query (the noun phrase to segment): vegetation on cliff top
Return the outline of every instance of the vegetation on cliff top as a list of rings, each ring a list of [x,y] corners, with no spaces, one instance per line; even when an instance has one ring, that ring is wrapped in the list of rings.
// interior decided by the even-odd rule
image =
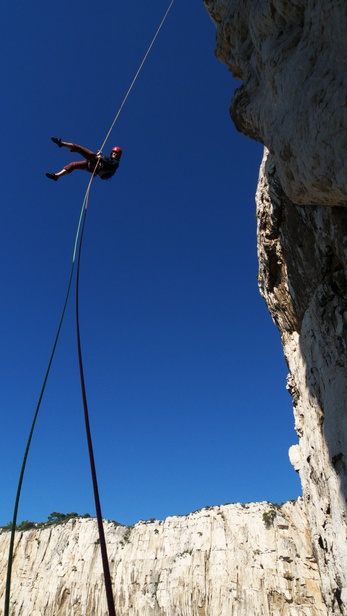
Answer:
[[[48,527],[49,526],[65,523],[71,519],[80,517],[85,518],[90,518],[91,516],[87,513],[80,515],[75,512],[68,513],[66,514],[58,512],[52,512],[48,517],[46,522],[34,522],[25,520],[16,526],[16,530],[28,530]],[[12,531],[12,522],[10,522],[6,525],[0,527],[1,530],[8,531]]]

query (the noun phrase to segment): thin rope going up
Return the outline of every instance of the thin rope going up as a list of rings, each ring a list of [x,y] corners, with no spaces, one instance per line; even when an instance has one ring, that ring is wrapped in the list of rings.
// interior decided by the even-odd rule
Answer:
[[[117,113],[103,142],[100,150],[104,150],[103,149],[114,127],[132,89],[141,71],[146,60],[165,21],[172,7],[174,0],[171,1],[165,13],[155,34],[139,67],[134,77],[124,98]]]
[[[78,268],[76,284],[76,321],[81,384],[87,437],[91,469],[97,517],[107,599],[109,616],[116,616],[106,547],[98,489],[94,457],[91,436],[85,387],[79,327],[78,304],[78,295],[79,273],[82,243],[90,190],[97,168],[95,168],[87,187],[84,197],[78,222],[73,251],[70,275],[65,298],[57,331],[32,422],[22,464],[17,488],[12,521],[8,560],[4,608],[4,616],[9,616],[11,583],[15,535],[20,497],[29,452],[35,427],[60,334],[66,310],[72,282],[76,259],[77,247],[79,241]],[[174,2],[171,0],[169,5],[134,77],[106,136],[100,149],[103,149],[107,141],[150,52]]]

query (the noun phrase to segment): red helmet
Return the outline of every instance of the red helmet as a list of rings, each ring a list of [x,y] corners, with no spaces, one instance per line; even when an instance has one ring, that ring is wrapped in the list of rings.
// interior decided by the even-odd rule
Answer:
[[[114,152],[118,153],[119,157],[122,155],[122,149],[119,147],[117,146],[112,148],[111,153]]]

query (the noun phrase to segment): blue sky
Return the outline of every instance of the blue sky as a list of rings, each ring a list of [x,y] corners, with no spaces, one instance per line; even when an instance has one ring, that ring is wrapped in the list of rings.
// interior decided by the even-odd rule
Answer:
[[[201,1],[176,0],[104,149],[119,145],[124,149],[120,168],[111,182],[93,181],[84,240],[80,287],[80,318],[86,384],[103,516],[125,524],[190,512],[208,505],[265,500],[281,502],[301,494],[298,477],[288,461],[288,447],[298,441],[293,428],[292,401],[284,386],[287,372],[278,333],[257,288],[256,228],[254,196],[263,148],[236,132],[229,116],[229,102],[237,83],[214,56],[215,29]],[[79,171],[55,183],[45,178],[45,171],[57,171],[77,156],[53,145],[51,135],[98,150],[167,7],[168,1],[106,0],[101,7],[90,0],[38,2],[21,6],[4,3],[1,28],[3,99],[1,165],[1,343],[0,525],[10,521],[21,462],[65,297],[77,223],[89,175]],[[84,429],[77,359],[73,286],[60,339],[44,396],[29,457],[18,518],[42,522],[53,511],[95,514]]]

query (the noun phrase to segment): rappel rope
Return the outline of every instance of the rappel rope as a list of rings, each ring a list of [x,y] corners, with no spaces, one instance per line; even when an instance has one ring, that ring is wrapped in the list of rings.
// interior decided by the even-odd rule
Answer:
[[[78,247],[78,256],[76,282],[76,320],[77,340],[80,375],[86,432],[91,470],[98,527],[107,602],[109,616],[116,616],[106,544],[103,525],[91,435],[83,368],[79,321],[79,278],[82,244],[90,191],[97,168],[96,167],[89,181],[84,197],[77,226],[72,257],[71,267],[66,294],[61,315],[48,364],[41,389],[29,434],[21,468],[16,494],[12,522],[9,549],[4,608],[4,616],[9,616],[12,569],[15,535],[20,497],[29,452],[36,423],[60,334],[65,314],[71,287],[76,260],[77,249]],[[104,140],[100,150],[103,149],[114,127],[149,54],[174,2],[171,1],[137,71]]]
[[[104,147],[114,127],[129,95],[140,73],[147,58],[164,23],[175,0],[171,0],[171,1],[153,38],[135,75],[124,98],[116,115],[104,140],[102,145],[100,149],[103,150]]]

